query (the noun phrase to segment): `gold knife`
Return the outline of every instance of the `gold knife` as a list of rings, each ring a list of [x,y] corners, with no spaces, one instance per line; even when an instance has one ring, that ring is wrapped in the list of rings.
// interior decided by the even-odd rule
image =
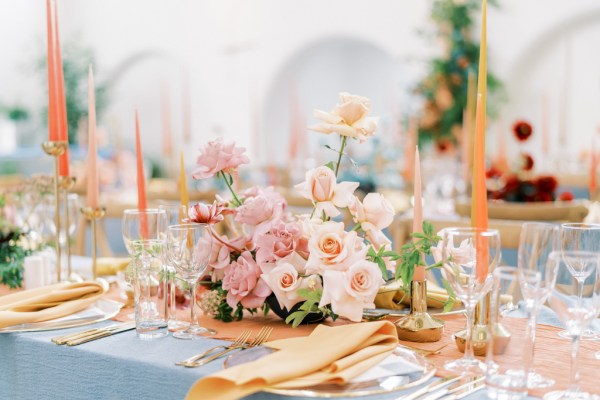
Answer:
[[[132,323],[127,323],[118,328],[110,330],[100,330],[89,335],[80,337],[70,340],[66,342],[67,346],[73,346],[89,342],[94,340],[113,335],[119,333],[127,331],[135,328],[135,322],[130,322]]]

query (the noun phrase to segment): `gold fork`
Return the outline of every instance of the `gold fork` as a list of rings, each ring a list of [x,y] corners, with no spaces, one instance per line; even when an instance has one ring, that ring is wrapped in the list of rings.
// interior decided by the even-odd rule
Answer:
[[[255,347],[261,345],[266,342],[269,338],[274,328],[264,326],[259,332],[252,342],[245,346],[235,348],[227,349],[214,355],[204,359],[196,363],[192,363],[184,365],[185,367],[192,368],[202,366],[230,352],[238,349],[243,350],[249,348]]]
[[[224,350],[245,346],[248,339],[252,333],[250,330],[244,330],[235,340],[235,341],[228,345],[222,345],[211,348],[202,353],[176,363],[176,365],[185,366],[189,364],[192,364],[205,357],[209,355],[215,351],[219,349],[226,349]]]

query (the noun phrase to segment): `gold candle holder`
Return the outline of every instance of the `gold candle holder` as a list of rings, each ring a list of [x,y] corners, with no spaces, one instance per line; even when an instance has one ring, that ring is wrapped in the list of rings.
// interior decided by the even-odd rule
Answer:
[[[103,218],[106,212],[106,207],[91,207],[87,206],[80,209],[81,213],[90,221],[91,229],[91,241],[92,261],[92,265],[93,281],[100,281],[97,276],[97,252],[96,250],[97,246],[96,223],[97,220]],[[104,285],[105,282],[100,282]]]
[[[54,157],[55,164],[54,173],[54,192],[55,218],[56,236],[55,243],[57,258],[57,281],[62,282],[61,271],[62,266],[61,259],[60,232],[61,227],[60,216],[60,202],[59,179],[59,161],[58,157],[65,153],[68,145],[68,141],[47,141],[42,143],[42,147],[45,153]]]
[[[444,325],[444,321],[433,317],[427,313],[427,285],[426,281],[412,281],[410,288],[411,304],[410,309],[410,313],[406,316],[395,322],[396,327],[399,339],[414,342],[435,342],[441,339]]]
[[[70,190],[72,189],[76,181],[75,177],[64,176],[59,177],[59,187],[62,191],[64,196],[65,224],[65,232],[66,244],[65,244],[67,263],[67,280],[74,281],[82,281],[79,277],[73,275],[72,271],[71,256],[71,246],[69,228],[70,230],[70,216],[69,203],[68,199]]]

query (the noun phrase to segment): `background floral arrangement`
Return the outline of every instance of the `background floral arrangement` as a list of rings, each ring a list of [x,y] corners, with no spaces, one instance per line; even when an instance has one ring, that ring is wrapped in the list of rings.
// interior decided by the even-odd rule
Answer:
[[[239,166],[249,162],[244,149],[218,139],[210,142],[201,149],[197,160],[198,168],[193,174],[194,179],[220,178],[224,180],[231,194],[231,199],[217,198],[213,205],[197,204],[189,209],[189,220],[209,224],[213,233],[213,249],[207,277],[210,281],[210,289],[202,295],[201,306],[205,312],[217,319],[229,321],[242,319],[244,310],[254,313],[260,309],[266,313],[269,309],[266,299],[274,295],[280,307],[292,312],[285,320],[296,327],[310,315],[336,318],[340,316],[355,321],[361,321],[364,308],[374,307],[373,301],[380,287],[400,256],[391,250],[390,241],[382,231],[392,223],[394,214],[393,206],[379,193],[368,193],[362,201],[353,194],[358,187],[358,182],[338,182],[337,178],[350,138],[361,144],[376,133],[377,119],[369,116],[371,106],[370,101],[362,97],[341,92],[340,103],[330,112],[315,110],[315,115],[321,122],[310,129],[326,134],[337,134],[340,138],[340,148],[336,150],[338,159],[306,172],[305,181],[295,186],[298,193],[314,203],[311,215],[293,215],[288,211],[285,199],[272,188],[252,187],[239,194],[234,190],[234,181]],[[347,211],[347,219],[353,221],[350,227],[341,221],[342,210]]]
[[[523,152],[516,161],[515,166],[513,170],[504,171],[498,166],[493,165],[487,172],[487,176],[493,183],[494,189],[488,191],[491,199],[498,200],[503,200],[513,202],[547,202],[556,200],[556,190],[558,186],[558,181],[553,175],[534,175],[535,161],[531,155]],[[518,120],[513,125],[512,130],[515,137],[518,141],[522,143],[528,140],[533,135],[533,128],[531,124],[526,121]]]

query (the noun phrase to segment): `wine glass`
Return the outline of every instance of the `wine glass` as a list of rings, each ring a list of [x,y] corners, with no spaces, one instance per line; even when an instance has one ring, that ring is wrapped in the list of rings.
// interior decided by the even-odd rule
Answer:
[[[559,250],[559,227],[553,224],[532,222],[523,224],[521,231],[518,252],[518,266],[519,280],[528,317],[528,323],[526,337],[529,342],[527,349],[530,353],[528,357],[530,369],[528,375],[528,389],[545,388],[554,385],[555,381],[536,373],[533,369],[533,362],[535,343],[537,321],[541,307],[547,300],[556,282],[557,266],[555,262],[550,262],[549,257],[553,252]],[[532,273],[540,273],[541,279],[539,287],[535,290],[526,286],[528,277]]]
[[[168,314],[168,326],[170,330],[175,330],[183,328],[187,325],[184,321],[179,321],[177,318],[177,313],[176,294],[178,285],[175,267],[169,262],[166,250],[163,253],[163,263],[167,270],[167,276]],[[165,211],[166,225],[169,226],[180,224],[187,218],[187,209],[185,205],[177,204],[164,204],[159,206],[159,210]]]
[[[600,252],[600,224],[576,223],[566,223],[561,225],[561,248],[563,251],[572,250],[577,251]],[[598,334],[589,328],[581,334],[581,340],[594,340],[598,339]],[[579,260],[573,259],[570,261],[573,263],[570,267],[576,270],[581,268]],[[567,331],[563,331],[558,334],[562,337],[569,339],[569,335]],[[584,283],[579,283],[580,291]]]
[[[190,290],[191,300],[191,320],[187,329],[173,333],[173,336],[180,339],[194,339],[201,338],[217,332],[199,326],[196,316],[196,288],[198,279],[202,276],[208,265],[212,249],[212,242],[208,227],[204,224],[189,223],[175,225],[169,226],[167,233],[166,246],[166,252],[168,260],[174,267],[179,274],[188,284]]]
[[[122,223],[122,232],[125,246],[132,259],[132,268],[130,278],[134,291],[136,331],[140,339],[151,339],[168,335],[166,312],[166,297],[164,296],[166,283],[162,266],[161,258],[164,245],[164,234],[166,226],[165,212],[157,209],[148,209],[142,210],[128,209],[124,211]]]
[[[548,300],[549,305],[557,314],[566,327],[572,342],[571,361],[570,382],[568,390],[550,392],[544,396],[544,400],[573,399],[596,399],[600,397],[580,391],[580,377],[578,369],[578,353],[581,336],[589,327],[600,311],[600,253],[581,251],[563,251],[562,254],[557,252],[551,253],[550,260],[558,265],[558,275],[557,282]],[[572,265],[578,265],[578,270],[573,269]],[[586,290],[581,290],[582,286]]]
[[[442,231],[443,243],[442,258],[443,262],[442,275],[448,282],[465,307],[467,319],[465,351],[463,358],[444,363],[445,369],[459,374],[483,374],[485,370],[485,364],[474,357],[472,338],[472,333],[474,322],[474,313],[476,305],[491,288],[493,281],[492,277],[488,270],[493,269],[500,259],[500,238],[498,230],[471,228],[448,228]]]

